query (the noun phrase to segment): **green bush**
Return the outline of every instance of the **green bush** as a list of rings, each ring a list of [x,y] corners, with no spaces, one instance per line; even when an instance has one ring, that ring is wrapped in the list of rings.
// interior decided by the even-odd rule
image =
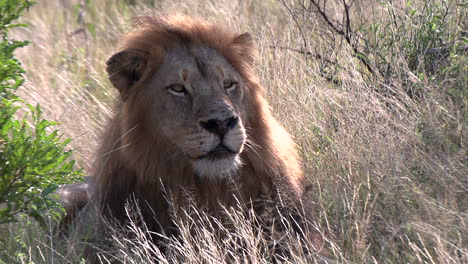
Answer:
[[[69,159],[72,152],[65,149],[70,140],[62,140],[57,130],[51,132],[51,128],[55,123],[42,118],[40,105],[33,107],[20,99],[14,92],[25,82],[23,75],[25,72],[20,63],[14,56],[15,49],[26,46],[28,42],[9,39],[8,33],[11,28],[27,26],[22,24],[12,24],[25,10],[32,6],[35,2],[24,0],[0,0],[0,33],[1,37],[0,50],[0,184],[0,224],[17,221],[22,216],[27,215],[33,217],[42,225],[46,224],[42,215],[47,214],[53,218],[59,218],[60,212],[56,208],[61,208],[52,194],[60,184],[76,181],[81,171],[74,169],[74,161]],[[25,113],[22,117],[18,119],[19,113]]]

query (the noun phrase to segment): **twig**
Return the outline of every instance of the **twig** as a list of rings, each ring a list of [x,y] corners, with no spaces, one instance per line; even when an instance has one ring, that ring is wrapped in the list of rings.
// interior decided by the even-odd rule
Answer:
[[[307,49],[307,40],[303,31],[302,28],[297,20],[296,16],[292,10],[290,8],[285,2],[284,0],[281,0],[282,3],[285,8],[287,9],[296,25],[296,26],[298,29],[302,39],[304,47],[303,48],[303,49]]]
[[[318,53],[313,53],[309,51],[293,48],[284,46],[270,45],[269,44],[268,48],[284,50],[286,50],[298,53],[306,56],[310,56],[319,60],[321,60],[334,65],[340,68],[342,68],[338,63],[330,60],[331,59],[326,58],[320,54]]]
[[[363,56],[362,52],[359,52],[357,44],[353,43],[351,38],[353,33],[351,23],[350,13],[350,9],[353,3],[353,1],[349,4],[344,0],[342,1],[345,12],[345,16],[346,32],[342,29],[337,27],[331,20],[325,11],[325,0],[322,8],[316,0],[310,0],[311,4],[315,7],[316,11],[320,16],[326,23],[335,33],[344,37],[346,41],[351,47],[353,51],[353,56],[363,63],[366,68],[371,74],[375,75],[375,72],[372,67],[369,61]]]
[[[317,59],[325,62],[326,63],[331,64],[337,68],[343,69],[342,65],[341,67],[337,62],[332,61],[329,59],[322,56],[321,54],[317,53],[313,53],[309,51],[306,51],[298,49],[283,46],[269,45],[271,46],[266,46],[273,49],[275,49],[286,50],[298,53],[307,56],[305,57],[310,56]],[[335,79],[331,77],[327,76],[322,72],[321,75],[324,78],[328,81],[338,84],[339,82]]]
[[[428,49],[425,53],[425,55],[435,54],[446,53],[451,49],[448,47],[440,47],[438,48],[434,48]],[[457,51],[461,52],[465,52],[468,51],[468,46],[462,46],[464,47],[459,47],[458,46]]]

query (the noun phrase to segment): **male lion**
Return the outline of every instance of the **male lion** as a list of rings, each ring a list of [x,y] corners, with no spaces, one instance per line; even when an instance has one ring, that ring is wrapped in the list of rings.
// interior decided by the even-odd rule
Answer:
[[[298,202],[303,193],[303,175],[294,144],[285,129],[273,118],[268,105],[262,94],[263,90],[253,70],[254,56],[253,39],[248,33],[235,34],[203,21],[180,15],[166,17],[138,17],[134,31],[124,37],[120,50],[107,61],[107,70],[111,82],[119,92],[113,115],[105,131],[95,164],[94,186],[91,193],[91,200],[103,215],[117,219],[123,223],[128,220],[124,205],[128,198],[136,198],[147,225],[153,231],[170,233],[174,230],[166,194],[172,194],[175,208],[183,206],[187,193],[201,210],[217,216],[224,207],[234,206],[239,202],[248,204],[253,201],[270,200],[280,195],[293,202]]]

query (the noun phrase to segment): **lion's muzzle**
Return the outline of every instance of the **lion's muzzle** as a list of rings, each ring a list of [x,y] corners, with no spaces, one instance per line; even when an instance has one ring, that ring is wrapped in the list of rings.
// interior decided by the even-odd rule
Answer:
[[[211,119],[204,121],[203,120],[199,122],[201,127],[211,133],[212,133],[216,134],[222,138],[227,132],[237,126],[239,118],[237,116],[233,116],[223,120],[215,119]]]
[[[202,131],[209,136],[205,139],[206,144],[211,141],[211,147],[207,148],[205,153],[194,160],[192,164],[197,172],[201,175],[209,177],[223,177],[235,173],[242,164],[239,154],[242,152],[246,138],[245,130],[241,121],[237,115],[232,115],[227,118],[220,119],[216,118],[211,118],[199,121],[200,126]]]

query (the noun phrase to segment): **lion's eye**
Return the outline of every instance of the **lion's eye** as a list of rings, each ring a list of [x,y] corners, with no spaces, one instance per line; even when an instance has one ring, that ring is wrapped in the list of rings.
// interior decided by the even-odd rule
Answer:
[[[237,86],[237,83],[232,81],[226,81],[225,83],[224,81],[223,87],[224,85],[224,89],[226,89],[228,91],[234,90]]]
[[[168,88],[169,92],[177,96],[184,96],[186,94],[186,90],[184,86],[179,84],[173,84],[175,85],[170,85]]]

